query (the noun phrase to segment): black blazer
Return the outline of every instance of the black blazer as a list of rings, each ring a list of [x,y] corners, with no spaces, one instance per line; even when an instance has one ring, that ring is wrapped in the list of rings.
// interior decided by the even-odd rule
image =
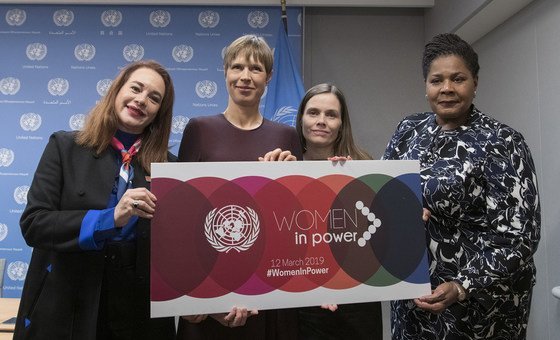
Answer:
[[[20,221],[23,236],[28,245],[34,248],[23,291],[16,324],[14,339],[96,339],[97,319],[105,260],[102,251],[83,251],[78,244],[81,223],[89,209],[106,209],[118,169],[114,152],[107,150],[100,155],[75,143],[75,133],[60,131],[51,136],[40,161],[27,197],[28,202]],[[149,276],[150,224],[148,220],[139,219],[136,232],[137,252],[136,279],[137,305],[132,312],[138,320],[136,339],[160,339],[173,336],[174,324],[171,318],[149,320]],[[149,187],[145,172],[139,164],[134,164],[135,175],[133,181],[133,187]]]

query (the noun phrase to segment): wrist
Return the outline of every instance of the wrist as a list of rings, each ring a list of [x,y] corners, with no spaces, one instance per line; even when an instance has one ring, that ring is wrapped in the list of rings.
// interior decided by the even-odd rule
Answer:
[[[460,302],[464,301],[467,297],[466,291],[463,286],[459,283],[455,281],[451,281],[452,285],[456,288],[457,292],[457,301]]]

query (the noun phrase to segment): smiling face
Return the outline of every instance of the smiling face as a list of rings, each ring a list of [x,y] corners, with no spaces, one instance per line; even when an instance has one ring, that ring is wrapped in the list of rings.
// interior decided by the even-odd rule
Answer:
[[[339,133],[340,128],[342,124],[340,103],[337,97],[332,93],[322,93],[314,96],[306,103],[302,117],[302,132],[306,142],[306,146],[308,150],[313,149],[328,149],[328,153],[332,156],[334,151],[335,143]]]
[[[267,73],[263,64],[255,60],[253,55],[248,60],[241,52],[231,63],[226,70],[226,83],[230,99],[230,101],[240,106],[253,107],[258,107],[261,97],[265,90],[266,85],[271,76]]]
[[[477,79],[472,74],[461,57],[454,55],[446,55],[434,59],[429,69],[426,79],[426,90],[427,98],[432,110],[436,115],[436,121],[445,130],[457,128],[467,122],[469,110],[473,100],[477,86]]]
[[[118,120],[118,128],[122,131],[134,134],[141,134],[144,130],[155,118],[160,108],[165,91],[165,84],[163,78],[154,70],[147,68],[139,68],[130,74],[129,78],[121,88],[118,93],[115,99],[115,109]]]

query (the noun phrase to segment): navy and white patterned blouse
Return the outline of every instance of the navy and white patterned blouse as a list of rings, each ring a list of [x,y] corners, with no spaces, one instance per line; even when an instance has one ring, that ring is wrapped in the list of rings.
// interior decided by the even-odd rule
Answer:
[[[398,126],[382,159],[420,160],[424,206],[430,210],[432,215],[426,226],[426,232],[432,288],[444,282],[454,280],[462,283],[468,294],[468,300],[451,305],[446,311],[438,315],[420,310],[410,301],[395,301],[392,307],[392,329],[394,339],[449,339],[454,338],[473,339],[495,337],[510,339],[524,338],[530,306],[532,288],[535,282],[535,268],[533,259],[540,237],[540,208],[535,169],[529,149],[520,133],[473,108],[468,123],[453,130],[443,130],[436,122],[434,113],[430,112],[414,114],[404,119]]]

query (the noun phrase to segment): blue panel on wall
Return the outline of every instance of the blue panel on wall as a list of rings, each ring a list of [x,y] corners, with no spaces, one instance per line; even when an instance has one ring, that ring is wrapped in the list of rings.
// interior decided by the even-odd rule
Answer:
[[[142,59],[155,59],[167,68],[173,78],[176,92],[173,128],[170,141],[171,151],[176,154],[185,124],[190,117],[220,113],[226,108],[227,100],[222,62],[222,50],[234,39],[244,34],[256,34],[264,37],[273,48],[281,17],[280,7],[137,6],[0,5],[0,42],[2,57],[0,69],[0,258],[7,258],[2,292],[4,297],[20,297],[32,250],[24,242],[19,227],[19,219],[26,203],[26,195],[39,159],[51,133],[58,130],[79,130],[89,110],[104,94],[110,82],[124,65],[132,61]],[[288,8],[289,35],[296,61],[301,66],[302,8]]]

